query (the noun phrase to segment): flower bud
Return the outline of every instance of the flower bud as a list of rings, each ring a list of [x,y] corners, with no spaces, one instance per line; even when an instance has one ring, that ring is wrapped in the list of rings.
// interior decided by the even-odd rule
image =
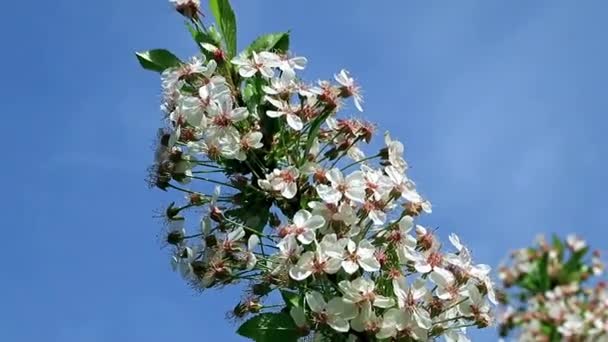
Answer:
[[[183,232],[180,230],[170,231],[166,238],[168,243],[172,245],[177,245],[181,244],[184,240],[185,237]]]
[[[200,0],[171,0],[175,7],[178,12],[185,17],[191,19],[197,19],[200,11]]]

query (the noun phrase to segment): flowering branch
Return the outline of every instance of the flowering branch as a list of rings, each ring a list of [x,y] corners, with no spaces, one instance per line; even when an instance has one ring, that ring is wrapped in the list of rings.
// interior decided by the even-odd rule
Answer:
[[[511,256],[511,265],[501,267],[500,274],[505,290],[502,297],[505,307],[500,319],[500,332],[502,336],[518,333],[521,341],[603,341],[608,339],[608,284],[604,281],[596,281],[594,286],[590,287],[584,285],[590,278],[601,275],[604,268],[598,251],[592,253],[591,258],[587,256],[589,249],[585,241],[571,235],[564,241],[555,236],[550,244],[541,236],[537,246],[516,251]]]
[[[363,120],[339,118],[338,113],[350,100],[356,109],[363,112],[361,88],[347,70],[340,70],[331,81],[308,84],[297,75],[308,63],[306,58],[289,53],[289,32],[263,35],[237,55],[235,16],[228,0],[211,0],[209,6],[217,24],[205,25],[198,0],[171,0],[178,12],[188,19],[188,28],[202,54],[184,62],[166,50],[153,50],[136,54],[143,68],[161,72],[166,127],[160,130],[150,183],[158,189],[185,192],[185,204],[177,208],[173,202],[166,211],[167,228],[166,242],[172,248],[172,265],[191,284],[200,290],[248,281],[248,292],[232,313],[237,318],[253,315],[236,332],[257,341],[291,341],[310,335],[331,341],[392,339],[427,341],[442,336],[449,341],[466,341],[466,326],[486,327],[493,321],[489,302],[495,301],[489,266],[473,263],[470,252],[455,235],[449,236],[453,249],[446,252],[432,231],[414,223],[418,216],[431,213],[431,204],[418,193],[414,183],[406,175],[408,166],[403,157],[404,145],[385,133],[385,147],[367,157],[361,145],[371,142],[376,126]],[[284,302],[274,303],[272,293],[279,293]],[[185,223],[200,222],[194,232]]]

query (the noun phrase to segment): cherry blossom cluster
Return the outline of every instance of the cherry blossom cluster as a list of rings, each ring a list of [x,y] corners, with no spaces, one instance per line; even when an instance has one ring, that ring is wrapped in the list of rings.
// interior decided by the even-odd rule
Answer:
[[[231,56],[228,30],[231,14],[227,0],[214,7],[224,11],[216,20],[221,30],[203,25],[198,1],[173,1],[177,10],[190,20],[189,28],[199,47],[201,54],[185,62],[172,63],[162,70],[162,108],[166,124],[160,131],[150,181],[154,187],[183,193],[183,199],[174,201],[163,213],[167,228],[163,239],[171,250],[171,263],[190,285],[201,290],[244,282],[247,291],[232,314],[239,318],[254,314],[238,331],[241,335],[255,339],[272,331],[286,341],[309,335],[330,340],[368,340],[385,339],[427,341],[443,336],[447,341],[468,341],[467,327],[487,328],[493,321],[491,307],[496,301],[489,266],[474,263],[470,251],[455,234],[449,235],[450,247],[445,249],[433,230],[417,223],[420,216],[431,213],[431,203],[418,193],[414,182],[408,177],[403,144],[386,133],[379,151],[370,154],[365,152],[376,131],[375,125],[360,119],[339,117],[351,102],[358,111],[364,111],[361,87],[347,70],[339,70],[332,81],[305,82],[297,74],[307,66],[307,59],[288,52],[288,33],[263,36],[242,52]],[[144,66],[160,64],[152,53],[142,55]],[[264,331],[249,331],[251,325],[265,325]]]
[[[608,283],[600,280],[592,280],[594,276],[601,276],[604,268],[598,251],[594,251],[589,259],[587,242],[571,234],[563,242],[555,236],[551,244],[540,236],[537,247],[518,250],[511,254],[511,264],[500,268],[500,275],[509,296],[504,296],[505,308],[499,317],[501,334],[505,336],[516,333],[519,341],[608,341]],[[589,281],[591,285],[584,284]]]

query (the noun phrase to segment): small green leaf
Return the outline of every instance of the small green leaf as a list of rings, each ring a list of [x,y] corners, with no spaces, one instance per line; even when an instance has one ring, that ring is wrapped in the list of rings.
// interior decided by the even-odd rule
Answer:
[[[297,328],[291,317],[285,313],[264,313],[253,317],[245,322],[238,328],[237,333],[242,336],[249,338],[257,342],[296,342],[299,336]]]
[[[210,34],[207,33],[200,30],[189,22],[186,22],[186,25],[192,37],[196,43],[200,45],[202,43],[208,43],[216,45],[217,44],[213,39]]]
[[[538,279],[538,287],[540,291],[544,292],[550,290],[550,279],[548,269],[548,258],[549,258],[548,254],[544,254],[542,258],[538,260],[537,265],[538,271],[537,269]]]
[[[568,261],[565,263],[560,275],[560,281],[566,283],[579,280],[584,266],[583,260],[588,251],[587,247],[576,252],[572,253]]]
[[[560,261],[562,260],[565,248],[565,247],[563,243],[559,237],[555,234],[553,234],[552,238],[553,242],[553,246],[556,250],[558,254],[558,257]]]
[[[264,229],[267,223],[270,213],[270,204],[263,201],[254,200],[256,201],[249,201],[242,206],[234,209],[226,210],[225,215],[236,219],[246,226],[261,233]],[[247,232],[248,236],[251,232]]]
[[[271,51],[282,53],[286,53],[289,48],[289,32],[282,32],[278,33],[272,33],[264,35],[259,37],[246,48],[245,51],[246,56],[250,56],[252,52]]]
[[[182,63],[175,55],[168,51],[163,49],[154,49],[149,51],[137,52],[136,55],[138,60],[141,66],[145,69],[154,71],[161,72],[168,68],[180,66]]]
[[[231,57],[235,56],[237,45],[237,39],[236,41],[237,31],[236,20],[234,12],[230,4],[229,0],[210,0],[209,3],[210,9],[214,16],[224,40],[228,54]]]
[[[292,307],[300,307],[300,297],[297,293],[289,291],[283,290],[280,291],[280,292],[283,299],[287,306]]]
[[[331,113],[331,111],[326,111],[313,120],[309,130],[306,144],[304,152],[302,159],[303,161],[307,160],[308,155],[316,137],[318,136],[319,131],[322,124],[327,118]]]

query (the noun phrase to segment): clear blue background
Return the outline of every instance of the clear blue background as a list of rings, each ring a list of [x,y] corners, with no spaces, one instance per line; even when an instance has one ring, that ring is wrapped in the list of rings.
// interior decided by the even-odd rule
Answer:
[[[606,197],[607,95],[606,1],[267,1],[233,0],[239,19],[239,38],[241,48],[260,33],[292,29],[292,50],[310,58],[307,74],[311,79],[331,77],[341,66],[350,70],[365,87],[366,117],[406,142],[406,156],[420,190],[433,201],[435,212],[428,220],[444,238],[455,230],[472,248],[477,260],[496,265],[510,249],[528,244],[538,232],[580,232],[596,247],[606,250]],[[152,142],[159,122],[159,76],[139,69],[133,51],[165,46],[185,58],[196,51],[179,17],[165,0],[115,0],[93,1],[3,1],[0,24],[2,79],[0,95],[3,116],[2,201],[2,234],[0,290],[0,341],[239,341],[223,314],[233,306],[237,290],[196,295],[170,270],[167,257],[156,239],[161,227],[152,218],[153,210],[167,203],[168,197],[145,186],[146,167],[152,160]],[[474,341],[494,341],[493,331],[474,335]]]

